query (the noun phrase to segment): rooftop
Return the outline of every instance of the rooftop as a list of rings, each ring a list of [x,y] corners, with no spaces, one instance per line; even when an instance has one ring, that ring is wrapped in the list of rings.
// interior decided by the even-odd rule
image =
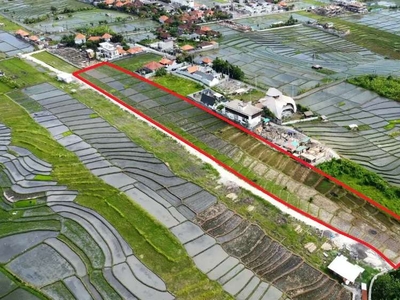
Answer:
[[[256,114],[261,113],[263,110],[249,103],[243,103],[242,101],[235,99],[235,100],[228,102],[225,105],[225,107],[229,109],[248,116],[252,116]]]
[[[327,269],[329,269],[337,274],[343,278],[351,282],[355,282],[356,278],[365,270],[358,265],[354,265],[348,261],[347,257],[340,255],[335,258],[330,264]]]
[[[154,61],[153,61],[151,62],[150,62],[145,65],[144,66],[144,67],[153,71],[154,71],[163,67],[164,66],[159,63]]]

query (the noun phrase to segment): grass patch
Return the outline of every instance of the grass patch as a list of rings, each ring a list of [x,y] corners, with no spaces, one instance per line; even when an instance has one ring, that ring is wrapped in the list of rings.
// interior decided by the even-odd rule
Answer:
[[[69,130],[69,131],[64,132],[63,131],[62,136],[65,137],[69,136],[73,134],[73,132]]]
[[[336,159],[317,165],[321,170],[335,177],[340,181],[344,182],[351,187],[362,192],[365,195],[388,208],[394,212],[400,215],[400,203],[397,201],[400,197],[400,188],[392,186],[376,173],[369,171],[355,163],[345,159],[335,160]]]
[[[194,266],[193,261],[188,257],[184,248],[172,234],[138,205],[118,190],[108,185],[100,179],[89,172],[74,153],[68,151],[51,137],[48,131],[36,123],[27,112],[3,94],[0,98],[0,122],[12,129],[12,144],[28,149],[38,157],[52,164],[53,168],[52,177],[61,185],[65,185],[71,190],[75,190],[79,193],[76,201],[80,204],[95,210],[108,220],[131,246],[137,256],[166,282],[169,290],[179,298],[192,299],[208,299],[203,296],[213,290],[213,299],[233,299],[222,288],[218,283],[210,280]],[[90,96],[88,100],[95,101],[99,98],[93,97],[94,93],[88,90],[82,90],[82,93],[76,93],[85,98]],[[189,275],[182,280],[176,281],[176,275],[186,270]],[[187,287],[197,285],[196,292],[187,293]],[[0,227],[0,234],[5,231],[10,232],[11,228]],[[14,230],[23,231],[23,227],[14,225]],[[40,221],[41,227],[46,222],[57,222],[55,221]],[[118,209],[110,209],[109,204]],[[125,213],[123,218],[119,212]],[[108,111],[109,116],[115,117]],[[68,234],[62,233],[69,238]],[[57,221],[59,231],[60,225]],[[20,225],[29,223],[25,222]]]
[[[324,68],[322,69],[315,70],[318,71],[316,72],[327,75],[332,75],[336,74],[336,72],[332,70]]]
[[[393,120],[389,121],[389,124],[384,127],[384,129],[389,130],[393,129],[396,125],[400,124],[400,119],[395,119],[397,120]]]
[[[344,101],[342,101],[338,103],[338,107],[341,107],[345,105],[347,103]]]
[[[188,79],[183,78],[175,75],[170,74],[164,75],[166,76],[153,77],[152,80],[157,83],[181,95],[187,96],[188,95],[203,89],[203,87],[201,84]]]
[[[141,54],[131,57],[127,58],[113,62],[114,64],[122,67],[133,72],[142,67],[143,65],[152,61],[156,61],[158,62],[162,57],[158,55],[151,53],[143,53],[145,54]]]
[[[35,199],[31,199],[29,200],[23,200],[15,202],[14,206],[16,207],[14,208],[22,208],[29,207],[37,205],[37,200]]]
[[[42,52],[34,54],[31,56],[33,57],[44,62],[45,63],[57,69],[68,73],[72,73],[78,70],[79,69],[72,65],[52,54],[46,51],[42,51]]]
[[[342,31],[350,30],[350,34],[345,36],[344,39],[366,48],[378,54],[394,59],[400,59],[399,44],[400,46],[400,36],[395,34],[374,28],[344,20],[345,19],[334,17],[324,17],[311,13],[302,11],[297,13],[304,16],[317,20],[321,23],[333,23],[335,27]]]
[[[17,24],[13,22],[7,18],[1,15],[0,16],[0,23],[3,23],[4,25],[5,26],[1,26],[0,29],[4,31],[11,32],[13,33],[19,29],[22,29],[28,32],[26,29]]]
[[[400,131],[394,131],[390,133],[389,132],[389,136],[393,137],[391,138],[395,138],[399,136],[400,136]]]
[[[93,113],[88,116],[91,118],[98,118],[99,117],[98,114],[94,113]]]
[[[380,95],[396,101],[400,101],[400,78],[396,78],[391,76],[385,77],[386,76],[368,75],[351,78],[347,80],[350,83],[375,92]]]
[[[363,124],[358,126],[358,130],[361,131],[369,130],[372,128],[367,124]]]
[[[243,94],[237,97],[234,97],[245,102],[253,102],[257,101],[262,98],[265,97],[265,92],[261,91],[257,89],[252,89],[250,92]]]
[[[41,181],[52,181],[53,179],[51,175],[46,175],[38,174],[34,176],[34,180]]]
[[[0,61],[0,70],[4,72],[6,76],[12,80],[11,82],[0,82],[0,92],[4,92],[3,93],[15,88],[19,88],[33,85],[45,82],[47,82],[49,78],[46,73],[39,72],[39,71],[29,64],[21,59],[17,58],[13,58]]]

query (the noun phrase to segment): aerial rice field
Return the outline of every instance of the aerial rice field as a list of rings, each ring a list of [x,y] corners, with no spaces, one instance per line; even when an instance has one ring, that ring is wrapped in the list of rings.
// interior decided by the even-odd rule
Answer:
[[[399,125],[395,124],[388,130],[387,126],[398,118],[400,111],[400,103],[380,96],[375,93],[347,83],[340,83],[307,96],[298,101],[298,103],[322,115],[326,115],[330,122],[317,124],[298,123],[298,127],[302,129],[308,134],[323,142],[337,151],[345,157],[380,175],[389,182],[400,186],[400,179],[398,175],[400,171],[400,164],[398,157],[400,150],[400,141],[398,137],[392,137],[391,134],[399,129]],[[368,125],[368,130],[350,131],[345,127],[350,124],[355,124],[359,126]]]
[[[172,129],[196,145],[204,149],[209,153],[232,167],[242,174],[288,202],[348,233],[353,234],[357,237],[367,240],[387,254],[392,253],[385,248],[392,244],[389,240],[396,239],[395,235],[391,234],[378,242],[367,236],[376,230],[377,217],[381,225],[396,231],[397,223],[376,210],[373,217],[362,214],[346,216],[340,212],[343,208],[347,211],[351,206],[354,213],[359,210],[361,206],[369,206],[365,202],[312,172],[291,160],[284,155],[273,151],[237,129],[226,125],[218,119],[184,101],[174,97],[146,83],[122,73],[109,67],[100,67],[95,70],[88,71],[84,76],[102,88],[112,93],[129,104],[145,113],[164,125]],[[376,229],[371,230],[358,227],[356,220],[360,217]],[[299,191],[298,187],[304,182],[308,182],[308,186]],[[396,261],[400,258],[391,256]],[[399,249],[393,249],[396,253]]]

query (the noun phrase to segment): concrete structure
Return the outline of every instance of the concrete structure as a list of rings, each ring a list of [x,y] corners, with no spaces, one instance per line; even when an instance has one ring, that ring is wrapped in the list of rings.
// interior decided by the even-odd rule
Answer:
[[[117,48],[112,44],[108,42],[104,42],[99,44],[100,46],[97,50],[96,54],[97,58],[102,58],[107,60],[111,60],[116,58],[120,56],[120,55]]]
[[[277,119],[281,120],[282,118],[290,116],[297,111],[297,107],[293,99],[293,98],[284,95],[278,90],[274,88],[269,88],[266,94],[266,97],[260,99],[258,103],[261,103],[263,107],[267,107],[276,117]]]
[[[173,40],[169,40],[167,41],[162,41],[158,42],[157,46],[158,48],[159,49],[163,51],[173,50],[174,48],[174,42]]]
[[[330,264],[327,269],[329,269],[344,279],[345,284],[354,283],[357,278],[364,270],[364,269],[357,265],[354,265],[348,261],[347,257],[340,255],[335,258]]]
[[[182,5],[187,6],[191,8],[194,8],[195,5],[194,0],[171,0],[171,1],[172,4],[176,3]]]
[[[249,103],[245,103],[239,100],[234,100],[224,104],[225,108],[225,113],[228,118],[241,124],[249,128],[252,128],[261,123],[261,118],[263,111],[262,109],[256,107]]]

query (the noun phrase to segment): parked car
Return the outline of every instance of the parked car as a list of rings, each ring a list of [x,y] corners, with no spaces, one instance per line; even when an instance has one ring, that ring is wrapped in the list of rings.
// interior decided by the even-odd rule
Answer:
[[[313,64],[312,69],[320,70],[324,68],[323,67],[319,65],[314,65]]]

